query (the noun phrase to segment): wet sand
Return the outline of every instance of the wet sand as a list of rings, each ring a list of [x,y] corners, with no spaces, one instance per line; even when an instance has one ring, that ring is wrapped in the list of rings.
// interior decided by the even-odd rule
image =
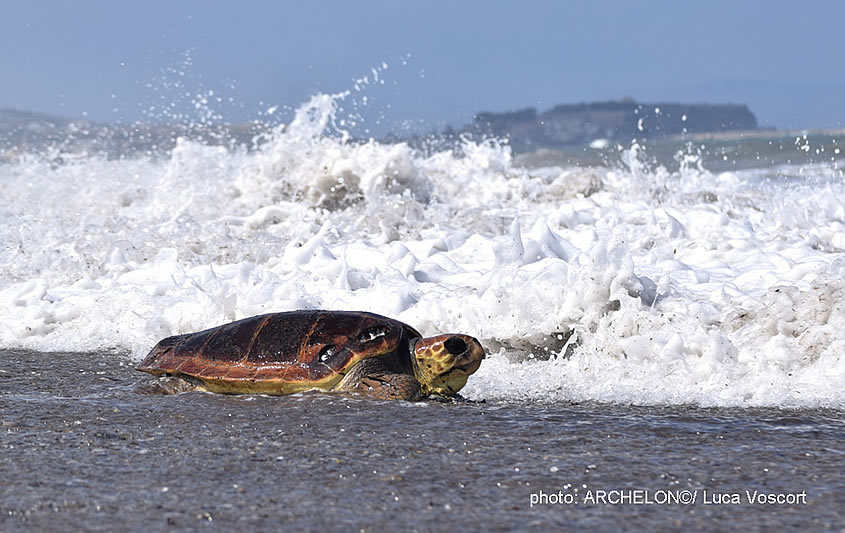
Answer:
[[[176,396],[153,396],[137,393],[136,384],[143,377],[125,356],[113,353],[47,353],[1,350],[0,355],[0,492],[0,531],[112,531],[249,530],[547,531],[553,529],[639,530],[840,529],[845,527],[845,477],[842,473],[845,436],[843,412],[828,410],[708,409],[689,407],[635,407],[599,404],[427,403],[387,402],[314,394],[287,397],[233,396],[192,393]],[[792,503],[747,503],[747,492],[791,498]],[[670,494],[682,499],[695,496],[695,503],[663,503]]]

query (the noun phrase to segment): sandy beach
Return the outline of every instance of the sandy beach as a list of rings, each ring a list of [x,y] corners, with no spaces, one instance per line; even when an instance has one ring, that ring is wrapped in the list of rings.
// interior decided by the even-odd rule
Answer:
[[[0,474],[5,480],[0,497],[0,528],[4,531],[82,531],[305,530],[498,531],[576,528],[653,530],[834,529],[843,525],[841,466],[844,429],[841,412],[828,410],[706,409],[687,407],[631,407],[590,403],[584,404],[384,402],[312,393],[288,397],[233,396],[193,393],[176,396],[146,396],[135,389],[143,377],[123,355],[112,353],[50,353],[0,351],[0,423],[2,427]],[[749,494],[781,496],[783,503],[747,503]]]

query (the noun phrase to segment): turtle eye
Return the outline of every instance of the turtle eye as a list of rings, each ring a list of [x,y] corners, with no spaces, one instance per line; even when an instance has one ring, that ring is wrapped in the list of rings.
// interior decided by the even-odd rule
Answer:
[[[334,355],[338,353],[338,348],[334,345],[327,345],[320,351],[319,356],[319,361],[324,363],[330,360]]]
[[[369,342],[383,336],[387,335],[387,328],[380,326],[376,326],[365,330],[358,335],[359,342],[364,343]]]
[[[444,342],[444,346],[449,353],[456,355],[463,353],[467,350],[467,344],[461,339],[457,337],[451,337]]]

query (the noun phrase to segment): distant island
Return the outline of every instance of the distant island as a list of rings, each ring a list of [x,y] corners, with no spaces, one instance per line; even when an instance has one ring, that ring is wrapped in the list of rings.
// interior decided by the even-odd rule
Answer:
[[[559,105],[541,113],[532,108],[509,112],[482,112],[475,115],[473,122],[456,130],[451,128],[433,135],[446,144],[458,141],[461,136],[468,134],[475,138],[492,137],[507,139],[515,153],[545,148],[557,148],[609,141],[627,143],[634,138],[638,139],[693,134],[758,130],[757,119],[746,105],[721,104],[641,103],[628,99],[618,101]],[[71,151],[87,151],[123,154],[139,151],[157,151],[171,149],[179,136],[199,138],[211,144],[255,146],[255,137],[268,127],[259,123],[196,125],[137,124],[113,126],[14,109],[0,109],[0,155],[25,152],[32,148],[52,146]],[[390,136],[385,141],[404,141],[415,145],[423,145],[421,136],[404,137]]]
[[[533,108],[504,113],[484,112],[476,114],[473,123],[462,130],[475,134],[507,138],[515,151],[521,152],[544,148],[552,148],[576,145],[585,145],[597,140],[629,141],[635,138],[649,138],[701,133],[756,130],[758,126],[756,118],[746,105],[721,104],[639,103],[632,100],[560,105],[542,113]]]

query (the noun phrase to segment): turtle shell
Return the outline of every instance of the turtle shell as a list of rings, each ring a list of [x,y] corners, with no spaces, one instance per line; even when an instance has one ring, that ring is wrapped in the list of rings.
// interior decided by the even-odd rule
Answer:
[[[403,344],[421,336],[414,329],[398,321],[371,313],[334,311],[295,311],[255,316],[199,332],[169,337],[158,343],[136,369],[155,375],[167,374],[201,380],[205,388],[211,392],[289,394],[311,389],[331,390],[355,364],[364,359],[390,354]]]

